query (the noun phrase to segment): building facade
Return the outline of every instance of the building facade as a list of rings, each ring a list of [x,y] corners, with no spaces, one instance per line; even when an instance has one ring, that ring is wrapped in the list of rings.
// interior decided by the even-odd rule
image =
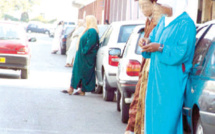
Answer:
[[[197,17],[197,23],[202,23],[215,19],[215,1],[213,0],[197,0],[198,2]]]
[[[107,19],[110,23],[116,21],[137,20],[143,20],[144,22],[145,18],[141,11],[140,12],[138,0],[95,0],[88,5],[84,5],[79,8],[79,13],[78,18],[81,19],[85,18],[86,15],[93,15],[97,18],[98,22],[98,24],[104,24]],[[215,19],[215,0],[188,0],[188,7],[189,7],[187,11],[195,23],[203,23],[207,21]]]
[[[116,21],[136,20],[137,20],[146,18],[142,15],[142,14],[139,9],[138,1],[134,0],[97,0],[93,2],[80,8],[78,17],[79,19],[83,19],[86,15],[93,15],[97,18],[98,22],[98,24],[105,24],[105,22],[107,19],[109,23]]]
[[[81,19],[85,18],[85,16],[90,15],[94,15],[97,19],[97,23],[99,24],[103,24],[104,22],[104,6],[105,8],[104,0],[97,0],[87,5],[82,7],[79,9],[79,13],[78,18]]]

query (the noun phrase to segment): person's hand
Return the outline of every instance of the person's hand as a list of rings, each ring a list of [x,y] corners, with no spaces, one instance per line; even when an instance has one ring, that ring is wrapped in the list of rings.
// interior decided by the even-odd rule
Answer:
[[[143,48],[142,52],[154,52],[158,51],[158,50],[160,46],[160,44],[156,43],[151,43],[145,46],[142,46],[142,50]]]
[[[141,47],[145,46],[146,44],[150,43],[150,40],[147,38],[143,38],[139,39],[139,44],[137,44]]]

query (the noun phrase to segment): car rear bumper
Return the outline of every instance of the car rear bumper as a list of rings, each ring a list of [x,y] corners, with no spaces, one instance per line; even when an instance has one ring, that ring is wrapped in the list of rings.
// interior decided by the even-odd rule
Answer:
[[[136,85],[138,81],[132,81],[118,80],[117,83],[118,87],[121,93],[122,92],[129,93],[129,94],[133,94],[135,91]]]
[[[5,63],[0,63],[0,68],[7,69],[16,69],[14,70],[19,69],[17,70],[22,69],[27,69],[30,64],[30,56],[28,55],[18,55],[12,54],[14,55],[4,54],[0,54],[1,59],[2,58],[5,58]]]

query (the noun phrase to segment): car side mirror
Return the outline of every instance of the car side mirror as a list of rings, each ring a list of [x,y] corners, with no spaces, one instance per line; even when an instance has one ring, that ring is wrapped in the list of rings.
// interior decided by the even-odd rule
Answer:
[[[36,38],[34,37],[31,38],[27,41],[32,42],[36,42]]]

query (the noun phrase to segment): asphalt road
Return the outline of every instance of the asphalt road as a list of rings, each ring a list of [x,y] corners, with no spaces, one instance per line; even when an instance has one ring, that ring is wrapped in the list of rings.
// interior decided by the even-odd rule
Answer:
[[[126,127],[126,124],[121,123],[120,114],[116,109],[116,102],[104,102],[101,95],[88,93],[84,96],[71,96],[60,92],[60,91],[69,87],[72,68],[66,68],[64,67],[66,59],[66,55],[60,55],[59,51],[56,55],[51,54],[51,46],[52,38],[50,38],[46,35],[32,34],[31,36],[37,36],[37,43],[29,43],[32,55],[31,60],[30,74],[27,80],[20,79],[20,71],[4,70],[0,70],[0,134],[123,134]]]

